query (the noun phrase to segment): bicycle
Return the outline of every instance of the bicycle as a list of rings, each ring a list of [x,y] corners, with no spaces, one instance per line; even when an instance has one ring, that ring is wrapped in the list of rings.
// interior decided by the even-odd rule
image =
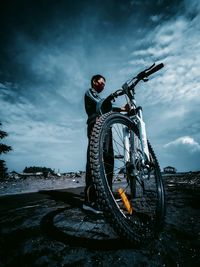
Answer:
[[[158,71],[165,65],[161,64],[157,65],[154,63],[151,67],[144,70],[123,85],[122,88],[113,93],[110,97],[114,100],[118,97],[125,95],[129,107],[129,111],[124,113],[112,111],[102,115],[96,123],[92,131],[90,147],[90,162],[92,175],[95,187],[97,193],[98,203],[106,219],[110,224],[119,236],[135,244],[142,244],[147,242],[158,235],[162,227],[165,213],[165,197],[162,177],[158,161],[147,137],[145,125],[142,114],[142,108],[136,105],[135,94],[135,87],[141,81],[148,81],[148,77],[152,74]]]

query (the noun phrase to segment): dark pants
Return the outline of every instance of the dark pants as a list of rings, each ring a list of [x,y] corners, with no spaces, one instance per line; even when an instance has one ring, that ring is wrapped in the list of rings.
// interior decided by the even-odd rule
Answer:
[[[85,184],[86,182],[85,191],[85,201],[90,202],[95,202],[97,198],[97,197],[94,184],[92,177],[90,165],[90,140],[94,124],[92,125],[88,125],[87,133],[88,137],[87,157],[86,169]],[[108,182],[110,187],[112,187],[113,171],[114,161],[113,152],[112,135],[111,131],[109,131],[107,136],[103,145],[104,147],[103,159],[104,161],[105,170],[107,177]]]
[[[86,183],[85,190],[85,201],[88,202],[94,202],[96,199],[96,195],[91,172],[90,163],[90,139],[92,131],[94,124],[88,124],[87,131],[88,142],[87,153],[86,171],[85,180],[85,185]]]

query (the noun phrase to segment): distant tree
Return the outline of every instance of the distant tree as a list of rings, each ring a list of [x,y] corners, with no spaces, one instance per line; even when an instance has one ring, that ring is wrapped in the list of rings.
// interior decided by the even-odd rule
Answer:
[[[25,173],[33,173],[42,172],[45,177],[47,177],[47,176],[49,173],[53,175],[54,173],[54,172],[51,168],[41,167],[32,166],[30,167],[24,167],[26,168],[22,171]]]
[[[0,180],[2,180],[8,177],[7,169],[6,164],[4,160],[0,160]]]
[[[6,162],[4,160],[0,160],[0,179],[5,179],[7,176],[7,171]],[[4,144],[2,143],[0,143],[0,154],[7,153],[12,150],[12,147]],[[8,136],[7,132],[4,131],[0,129],[0,140],[1,140],[6,137]],[[0,121],[0,126],[1,128],[2,124]]]

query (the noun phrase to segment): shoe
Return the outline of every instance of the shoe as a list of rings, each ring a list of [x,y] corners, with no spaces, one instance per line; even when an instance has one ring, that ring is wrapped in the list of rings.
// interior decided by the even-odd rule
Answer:
[[[94,202],[88,203],[90,202],[84,202],[83,205],[83,209],[87,211],[89,211],[95,214],[103,214],[103,212],[99,210],[99,209],[96,203]]]

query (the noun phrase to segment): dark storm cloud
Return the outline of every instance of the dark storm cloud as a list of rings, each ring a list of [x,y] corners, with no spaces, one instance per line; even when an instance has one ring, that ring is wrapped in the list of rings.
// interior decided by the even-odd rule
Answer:
[[[168,1],[113,1],[43,1],[5,1],[4,6],[1,10],[1,28],[3,31],[3,39],[1,43],[1,81],[12,81],[18,85],[14,87],[10,86],[10,90],[17,91],[26,98],[30,98],[36,101],[44,97],[43,90],[47,88],[49,96],[47,100],[56,94],[58,98],[63,98],[69,105],[77,99],[81,82],[83,89],[88,85],[88,78],[85,74],[92,74],[93,70],[99,67],[100,72],[106,72],[112,68],[112,73],[118,72],[121,67],[120,65],[128,61],[127,54],[137,45],[137,41],[146,36],[151,26],[155,26],[156,16],[161,16],[163,20],[175,13],[174,3],[172,4]],[[68,88],[73,88],[73,95],[71,99],[64,91],[67,83]],[[140,46],[145,46],[147,42],[139,43]]]
[[[21,79],[26,78],[30,80],[30,74],[26,68],[27,64],[26,58],[23,57],[24,53],[35,54],[34,47],[38,48],[52,43],[53,47],[58,49],[64,45],[71,47],[75,44],[81,45],[84,49],[86,56],[91,54],[93,56],[101,50],[102,44],[105,51],[109,50],[110,54],[119,46],[126,42],[131,38],[137,39],[138,35],[137,29],[147,29],[151,27],[152,22],[149,18],[149,14],[153,14],[154,18],[158,15],[162,14],[162,19],[166,18],[175,12],[175,4],[179,5],[177,0],[170,5],[170,1],[113,1],[52,1],[48,0],[36,1],[17,1],[5,1],[1,9],[1,24],[2,40],[0,45],[4,67],[7,71],[7,75],[12,79],[17,76]],[[17,39],[24,35],[25,40],[21,40],[22,44],[18,45],[19,40]],[[32,47],[26,47],[26,42],[32,43]],[[112,50],[110,47],[110,41],[112,44]],[[95,41],[95,47],[92,45]],[[23,41],[25,46],[23,48]]]

